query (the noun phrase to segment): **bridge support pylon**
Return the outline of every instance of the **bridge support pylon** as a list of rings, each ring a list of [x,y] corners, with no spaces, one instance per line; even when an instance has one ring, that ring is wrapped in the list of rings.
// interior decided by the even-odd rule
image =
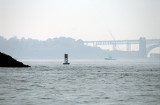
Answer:
[[[142,58],[146,58],[146,38],[145,37],[141,37],[139,40],[139,57]]]
[[[126,44],[126,49],[127,51],[131,51],[131,44]]]

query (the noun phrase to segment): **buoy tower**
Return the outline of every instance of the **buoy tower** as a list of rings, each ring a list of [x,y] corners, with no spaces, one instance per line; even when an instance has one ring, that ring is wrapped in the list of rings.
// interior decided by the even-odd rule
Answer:
[[[68,62],[68,54],[64,54],[64,63],[62,64],[67,65],[71,64]]]

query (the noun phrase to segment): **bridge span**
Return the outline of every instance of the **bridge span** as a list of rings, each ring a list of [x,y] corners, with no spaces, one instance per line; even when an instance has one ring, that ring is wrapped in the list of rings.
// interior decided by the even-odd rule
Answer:
[[[114,50],[115,48],[115,46],[118,45],[126,45],[126,49],[127,51],[131,51],[131,45],[137,45],[139,46],[139,50],[138,50],[140,55],[144,57],[146,57],[151,50],[157,47],[160,47],[160,39],[146,39],[145,37],[141,37],[141,38],[138,39],[140,40],[116,40],[100,41],[84,41],[84,44],[89,45],[97,46],[100,45],[112,45]]]

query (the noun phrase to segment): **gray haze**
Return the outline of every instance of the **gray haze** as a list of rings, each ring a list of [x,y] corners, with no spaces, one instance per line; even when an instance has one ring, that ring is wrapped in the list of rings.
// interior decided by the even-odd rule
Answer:
[[[66,53],[70,54],[69,55],[69,58],[74,59],[103,59],[107,57],[111,56],[115,58],[121,59],[122,58],[141,58],[145,57],[144,54],[140,54],[139,51],[120,51],[114,50],[116,51],[102,50],[101,48],[97,47],[92,47],[84,45],[84,44],[83,40],[77,40],[70,38],[63,37],[51,39],[45,40],[47,41],[42,41],[30,39],[26,39],[22,38],[23,39],[17,39],[16,37],[10,38],[12,39],[7,40],[2,37],[0,37],[0,51],[4,53],[8,54],[14,57],[14,58],[23,59],[63,59],[63,55]]]
[[[63,57],[64,53],[68,53],[70,57],[70,58],[83,59],[91,58],[93,59],[100,58],[104,58],[106,54],[104,53],[107,53],[99,48],[94,48],[87,46],[84,45],[82,40],[77,40],[77,41],[71,38],[66,38],[64,37],[52,39],[48,39],[47,41],[41,41],[30,39],[24,39],[24,38],[20,40],[15,37],[8,40],[7,40],[2,37],[0,37],[0,51],[10,55],[16,58],[21,59],[63,59]]]
[[[67,37],[71,37],[75,39],[90,40],[112,40],[110,33],[112,33],[115,39],[137,39],[140,37],[145,37],[149,39],[156,38],[160,38],[160,29],[159,31],[160,23],[160,0],[0,0],[0,35],[8,39],[14,36],[21,38],[23,37],[28,38],[43,40],[47,40],[49,38],[53,38],[62,36]]]

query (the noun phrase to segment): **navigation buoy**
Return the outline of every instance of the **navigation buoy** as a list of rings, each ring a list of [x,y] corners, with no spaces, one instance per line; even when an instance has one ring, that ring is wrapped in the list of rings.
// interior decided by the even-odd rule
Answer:
[[[67,65],[71,64],[68,62],[68,54],[64,54],[64,63],[62,64]]]

